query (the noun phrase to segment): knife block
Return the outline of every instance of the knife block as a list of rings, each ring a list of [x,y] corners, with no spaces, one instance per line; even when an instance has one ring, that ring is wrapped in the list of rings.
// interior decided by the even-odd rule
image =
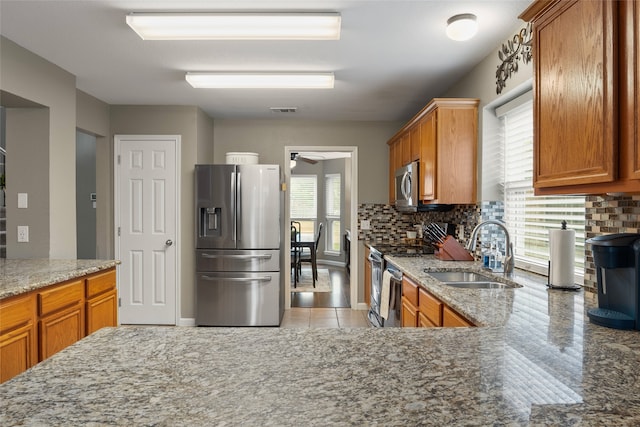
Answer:
[[[435,252],[435,257],[441,260],[462,261],[473,261],[474,257],[452,236],[448,235],[442,243],[437,243],[436,245],[438,249]]]

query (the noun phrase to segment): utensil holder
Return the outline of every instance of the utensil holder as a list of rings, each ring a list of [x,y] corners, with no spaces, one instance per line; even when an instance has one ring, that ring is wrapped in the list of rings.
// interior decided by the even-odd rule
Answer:
[[[441,260],[462,261],[473,261],[474,257],[452,236],[447,236],[443,242],[435,244],[438,248],[435,252],[435,257]]]

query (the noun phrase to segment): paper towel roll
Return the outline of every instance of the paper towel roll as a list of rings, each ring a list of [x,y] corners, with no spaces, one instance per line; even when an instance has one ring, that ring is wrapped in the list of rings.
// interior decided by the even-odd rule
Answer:
[[[550,263],[550,284],[553,286],[569,286],[574,285],[575,242],[575,231],[568,229],[555,229],[549,231]]]

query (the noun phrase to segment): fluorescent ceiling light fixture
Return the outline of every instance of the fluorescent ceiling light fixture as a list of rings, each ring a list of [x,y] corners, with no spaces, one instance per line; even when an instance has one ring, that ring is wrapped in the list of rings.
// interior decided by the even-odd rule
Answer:
[[[126,18],[127,23],[143,40],[336,40],[340,39],[341,16],[337,13],[129,13]]]
[[[451,17],[447,21],[447,26],[446,33],[449,38],[456,41],[463,41],[471,39],[476,33],[478,28],[477,21],[477,17],[473,14],[460,14]]]
[[[300,89],[329,89],[334,87],[334,73],[240,73],[218,72],[190,72],[186,74],[186,81],[195,88],[235,88],[258,89],[279,89],[283,88]]]

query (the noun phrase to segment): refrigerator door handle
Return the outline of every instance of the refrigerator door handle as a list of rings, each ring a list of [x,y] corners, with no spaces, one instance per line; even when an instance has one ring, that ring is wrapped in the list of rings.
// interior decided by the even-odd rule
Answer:
[[[231,206],[233,206],[235,213],[233,220],[233,233],[232,240],[238,240],[238,218],[241,218],[240,193],[240,172],[231,172]]]
[[[273,279],[271,276],[264,276],[251,278],[243,277],[214,277],[205,275],[201,275],[202,279],[210,281],[221,281],[219,280],[230,282],[248,283],[255,282],[269,282]]]
[[[221,258],[236,259],[267,259],[267,260],[272,258],[272,254],[254,255],[238,255],[220,254],[222,255],[202,253],[202,258],[215,259]]]

